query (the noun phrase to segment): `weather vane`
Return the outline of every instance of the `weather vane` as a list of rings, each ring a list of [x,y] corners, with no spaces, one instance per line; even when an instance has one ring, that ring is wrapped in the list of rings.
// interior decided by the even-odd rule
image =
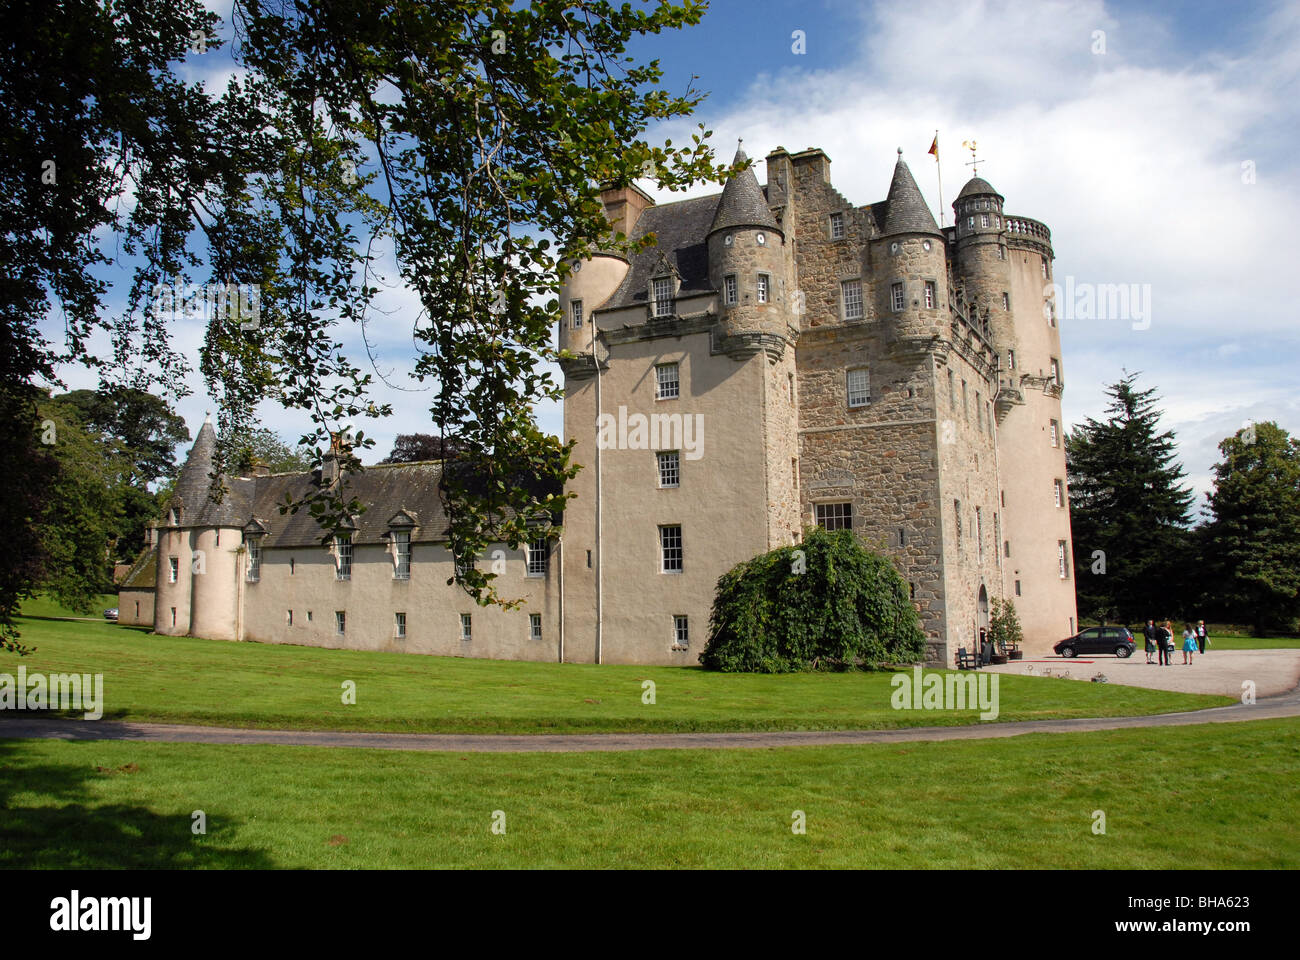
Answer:
[[[973,140],[963,141],[962,146],[970,150],[973,159],[964,165],[972,166],[972,174],[978,176],[978,169],[977,167],[978,161],[976,153],[977,147],[976,141],[972,139]]]

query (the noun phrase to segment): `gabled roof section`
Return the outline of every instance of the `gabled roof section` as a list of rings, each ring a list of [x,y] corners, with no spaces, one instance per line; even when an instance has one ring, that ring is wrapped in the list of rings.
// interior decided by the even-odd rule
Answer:
[[[725,185],[708,233],[736,227],[760,227],[781,232],[769,207],[763,190],[759,185],[752,166],[729,178]],[[733,163],[738,164],[748,161],[743,149],[738,147]]]
[[[157,569],[156,559],[158,551],[153,547],[146,547],[135,560],[127,575],[119,586],[119,592],[129,590],[156,589]]]
[[[630,268],[622,283],[599,311],[647,304],[650,279],[659,272],[661,256],[669,262],[680,279],[679,298],[712,291],[708,276],[707,236],[720,198],[719,193],[708,196],[649,207],[642,211],[632,232],[633,240],[654,233],[657,243],[631,258]]]
[[[942,235],[908,167],[901,157],[897,161],[887,200],[882,204],[876,204],[872,207],[882,234],[923,233],[938,236]]]

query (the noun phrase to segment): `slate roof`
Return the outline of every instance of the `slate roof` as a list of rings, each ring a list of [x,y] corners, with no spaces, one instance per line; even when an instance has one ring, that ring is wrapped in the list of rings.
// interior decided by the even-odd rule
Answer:
[[[157,550],[153,546],[144,548],[133,564],[130,570],[118,588],[119,592],[132,590],[155,589],[157,574],[156,562]]]
[[[661,257],[675,270],[681,281],[679,297],[713,291],[708,275],[707,237],[722,195],[713,195],[649,207],[642,211],[632,231],[632,239],[638,239],[649,233],[656,234],[657,243],[632,258],[631,266],[623,282],[600,309],[607,310],[647,303],[650,279],[661,270]]]
[[[960,201],[970,196],[987,195],[1002,197],[992,186],[992,185],[982,178],[974,177],[965,184],[954,202]]]
[[[872,211],[881,234],[886,236],[903,233],[924,233],[943,236],[938,227],[905,162],[901,158],[897,161],[888,195],[883,204],[873,204]]]
[[[779,231],[776,221],[769,207],[763,190],[759,185],[752,166],[730,178],[725,185],[709,230],[710,234],[719,230],[743,226],[766,228]],[[745,163],[748,159],[743,150],[738,147],[733,164]]]

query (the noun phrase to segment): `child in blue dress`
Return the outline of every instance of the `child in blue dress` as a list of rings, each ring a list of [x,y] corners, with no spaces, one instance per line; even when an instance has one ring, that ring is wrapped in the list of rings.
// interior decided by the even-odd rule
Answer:
[[[1193,656],[1199,649],[1196,635],[1190,624],[1185,624],[1182,649],[1183,650],[1184,664],[1192,664]]]

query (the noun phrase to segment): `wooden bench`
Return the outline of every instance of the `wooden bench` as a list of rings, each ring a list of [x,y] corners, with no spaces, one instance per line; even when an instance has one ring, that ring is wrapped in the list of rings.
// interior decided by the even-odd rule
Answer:
[[[979,658],[975,655],[968,652],[965,647],[959,647],[956,656],[956,661],[958,669],[979,669]]]

